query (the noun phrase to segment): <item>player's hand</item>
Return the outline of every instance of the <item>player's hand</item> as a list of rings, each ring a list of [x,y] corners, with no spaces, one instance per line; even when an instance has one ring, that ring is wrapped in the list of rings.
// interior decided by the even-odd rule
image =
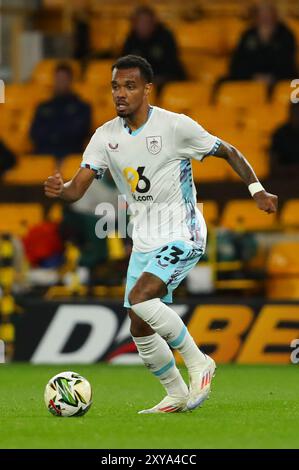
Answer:
[[[268,213],[268,214],[273,213],[277,211],[278,200],[277,196],[272,194],[265,191],[260,191],[256,193],[255,193],[253,197],[259,209],[260,209]]]
[[[58,172],[53,176],[49,176],[45,182],[44,184],[44,188],[46,196],[50,198],[59,198],[61,195],[64,188],[64,183],[62,178],[59,172]]]

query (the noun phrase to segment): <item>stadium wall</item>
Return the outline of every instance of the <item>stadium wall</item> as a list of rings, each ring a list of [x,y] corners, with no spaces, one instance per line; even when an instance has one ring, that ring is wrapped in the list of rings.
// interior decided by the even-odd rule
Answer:
[[[14,360],[34,363],[65,364],[94,363],[100,361],[105,361],[116,364],[136,364],[140,363],[129,329],[129,320],[121,303],[111,301],[99,302],[80,300],[64,302],[30,300],[22,303],[23,313],[14,319],[16,333]],[[280,364],[299,363],[299,302],[266,302],[262,299],[223,301],[216,299],[210,299],[199,304],[195,301],[191,301],[174,304],[175,309],[185,322],[200,348],[212,354],[218,363],[236,362],[242,364]]]

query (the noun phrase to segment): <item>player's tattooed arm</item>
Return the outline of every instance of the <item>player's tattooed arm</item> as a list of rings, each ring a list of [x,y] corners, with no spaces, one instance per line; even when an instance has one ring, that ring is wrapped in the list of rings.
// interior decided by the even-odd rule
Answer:
[[[69,202],[75,202],[79,200],[85,193],[88,188],[91,184],[94,179],[95,175],[94,170],[86,168],[80,168],[74,176],[69,182],[64,183],[62,177],[59,172],[56,173],[52,176],[48,177],[44,184],[45,193],[47,197],[52,198],[59,198],[65,200]]]
[[[235,172],[237,173],[247,186],[248,186],[252,183],[258,182],[258,179],[253,169],[248,161],[245,157],[240,151],[230,144],[222,140],[220,145],[213,155],[224,159],[228,162]],[[260,191],[254,194],[253,198],[256,202],[257,206],[268,213],[276,212],[278,200],[277,196],[267,192],[265,191]]]
[[[213,155],[224,159],[228,162],[235,172],[237,173],[247,186],[252,183],[259,181],[253,169],[250,164],[241,152],[230,144],[222,140],[219,147]]]

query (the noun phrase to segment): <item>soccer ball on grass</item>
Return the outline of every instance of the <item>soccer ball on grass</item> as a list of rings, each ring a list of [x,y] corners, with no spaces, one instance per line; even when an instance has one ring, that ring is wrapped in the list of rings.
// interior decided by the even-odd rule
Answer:
[[[81,416],[87,412],[92,403],[92,391],[90,383],[82,376],[74,372],[66,371],[58,374],[51,378],[46,386],[44,396],[45,403],[48,409],[53,415],[62,417]]]

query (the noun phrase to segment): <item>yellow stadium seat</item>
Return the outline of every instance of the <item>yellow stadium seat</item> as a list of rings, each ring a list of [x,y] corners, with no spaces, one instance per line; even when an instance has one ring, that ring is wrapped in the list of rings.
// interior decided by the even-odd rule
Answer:
[[[3,179],[6,184],[27,185],[33,184],[37,184],[42,186],[44,182],[48,176],[52,175],[56,167],[56,163],[54,157],[47,155],[27,155],[25,156],[21,156],[18,161],[17,166],[8,171],[5,175]]]
[[[220,136],[224,133],[227,134],[228,132],[235,133],[239,132],[245,125],[245,121],[240,114],[235,108],[230,108],[215,106],[207,105],[209,106],[199,106],[196,110],[192,110],[189,115],[207,130],[215,135]]]
[[[191,80],[198,80],[205,83],[214,84],[217,79],[227,73],[228,65],[228,59],[225,57],[215,57],[208,54],[201,54],[194,50],[185,49],[181,51],[180,56],[183,65],[187,74],[187,77]]]
[[[92,126],[93,130],[94,130],[106,122],[116,117],[116,112],[114,106],[112,102],[110,102],[103,106],[97,106],[93,108],[92,119]]]
[[[267,297],[273,299],[278,300],[299,300],[299,277],[275,277],[268,279],[266,283]]]
[[[34,69],[31,78],[32,82],[38,83],[42,85],[51,87],[53,85],[54,75],[54,71],[58,64],[62,63],[67,64],[72,68],[74,80],[79,80],[81,73],[80,67],[80,63],[74,59],[44,59],[37,64]]]
[[[41,205],[37,203],[0,203],[0,233],[11,233],[17,235],[22,236],[29,227],[34,225],[42,221],[43,217],[43,209]]]
[[[219,181],[227,179],[228,175],[228,166],[227,162],[222,159],[214,157],[206,157],[203,162],[199,162],[192,159],[193,176],[196,183],[211,181]]]
[[[129,25],[126,20],[121,21],[120,19],[113,17],[104,18],[98,15],[94,15],[91,19],[90,24],[90,31],[91,47],[94,52],[110,52],[117,51],[124,41],[128,31]]]
[[[162,93],[160,104],[163,107],[171,111],[176,112],[189,114],[195,111],[198,107],[203,106],[208,104],[210,99],[210,88],[208,85],[204,85],[198,82],[174,82],[166,85]]]
[[[265,84],[260,82],[248,81],[233,81],[231,82],[227,82],[222,84],[217,97],[217,104],[220,106],[228,106],[235,107],[241,109],[255,108],[258,112],[258,107],[265,104],[267,98],[266,94],[267,90]]]
[[[10,84],[6,85],[5,90],[5,108],[9,108],[10,110],[19,111],[29,107],[34,107],[41,101],[48,98],[49,94],[45,88],[38,87],[30,82],[25,84]]]
[[[82,155],[80,154],[72,154],[74,155],[69,155],[65,158],[63,160],[60,169],[60,171],[64,180],[71,180],[75,174],[80,168],[81,163],[82,159]]]
[[[291,84],[291,80],[284,80],[279,82],[278,82],[275,87],[272,96],[272,103],[278,106],[285,106],[289,107],[289,106],[291,102],[291,94],[294,93],[299,100],[299,84],[296,85],[298,86],[292,87]]]
[[[268,259],[267,264],[267,270],[269,275],[273,276],[290,275],[294,275],[299,276],[299,242],[283,241],[285,242],[280,242],[272,246]]]
[[[266,105],[258,107],[258,110],[254,108],[249,110],[244,121],[244,126],[247,131],[251,131],[255,130],[261,132],[266,136],[270,138],[276,129],[286,121],[288,117],[289,107],[282,104],[266,104]]]
[[[236,17],[230,16],[222,20],[221,30],[223,34],[223,39],[224,49],[226,53],[231,53],[237,45],[241,35],[248,25],[243,21]]]
[[[219,217],[219,210],[217,202],[212,200],[207,200],[205,201],[200,201],[201,207],[200,205],[200,209],[202,212],[207,225],[209,225],[213,224],[213,225],[217,224]]]
[[[255,201],[251,200],[232,200],[225,205],[221,220],[221,225],[229,229],[262,230],[268,230],[274,227],[276,216],[275,214],[268,214],[257,208]]]
[[[284,205],[281,211],[280,218],[280,223],[285,227],[299,227],[299,199],[289,199]]]
[[[183,50],[188,49],[214,54],[221,54],[223,51],[223,45],[221,33],[221,25],[220,28],[216,21],[212,20],[201,20],[203,21],[189,22],[181,21],[183,22],[174,23],[173,30],[178,43],[179,49]]]
[[[114,61],[109,59],[105,60],[94,60],[89,63],[85,76],[85,82],[93,85],[99,87],[107,87],[109,90],[111,87],[111,68]]]
[[[28,97],[26,93],[26,91],[28,87],[24,84],[19,84],[13,83],[11,84],[7,84],[5,87],[5,106],[8,106],[14,108],[20,107],[21,104],[28,104]]]
[[[3,140],[9,148],[17,154],[21,154],[32,151],[32,143],[30,139],[29,132],[30,126],[32,121],[34,110],[33,108],[29,107],[19,111],[11,109],[5,107],[1,113],[1,117],[3,117],[3,122],[1,128],[1,136]]]

